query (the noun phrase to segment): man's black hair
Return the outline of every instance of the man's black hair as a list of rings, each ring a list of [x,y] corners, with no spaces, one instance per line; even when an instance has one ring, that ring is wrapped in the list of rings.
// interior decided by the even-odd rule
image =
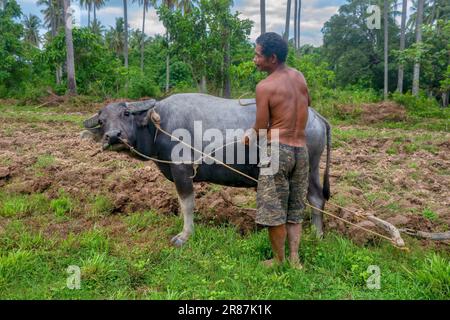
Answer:
[[[262,52],[265,57],[271,57],[273,53],[276,55],[280,63],[285,63],[288,53],[288,47],[287,43],[281,36],[276,33],[272,32],[268,32],[261,35],[256,39],[256,43],[262,47]]]

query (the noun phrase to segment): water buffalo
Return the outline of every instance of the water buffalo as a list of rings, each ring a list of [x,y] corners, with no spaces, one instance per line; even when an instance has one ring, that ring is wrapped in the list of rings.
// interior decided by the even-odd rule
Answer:
[[[174,148],[180,144],[158,130],[151,118],[156,114],[160,117],[160,127],[171,134],[181,128],[187,130],[194,137],[194,123],[200,120],[204,131],[213,128],[222,132],[232,129],[240,129],[245,130],[251,127],[255,121],[256,106],[253,100],[245,100],[245,107],[240,100],[225,99],[203,94],[177,94],[158,102],[154,100],[130,103],[111,103],[100,110],[98,114],[84,122],[84,126],[102,142],[105,148],[110,147],[123,147],[123,141],[135,148],[140,153],[156,159],[171,161]],[[183,231],[170,241],[176,246],[181,246],[187,241],[193,230],[194,193],[193,182],[209,182],[226,186],[243,187],[256,187],[255,181],[246,178],[217,163],[210,164],[202,163],[194,170],[193,164],[169,163],[155,162],[159,169],[166,178],[175,183],[184,220]],[[323,208],[330,195],[329,175],[331,132],[330,126],[326,120],[313,109],[309,107],[309,116],[306,132],[310,163],[309,185],[307,198],[310,204],[318,208]],[[247,161],[243,164],[234,164],[232,167],[254,178],[258,178],[259,168],[256,164],[251,164]],[[323,188],[320,183],[319,162],[326,145],[327,147],[327,157]],[[319,236],[322,235],[322,214],[314,209],[312,219]],[[206,142],[203,142],[201,147],[205,148]],[[227,147],[223,152],[230,152]]]

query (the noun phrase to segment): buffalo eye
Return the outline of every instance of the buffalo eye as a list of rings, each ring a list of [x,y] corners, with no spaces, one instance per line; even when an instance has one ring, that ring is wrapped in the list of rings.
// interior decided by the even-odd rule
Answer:
[[[128,111],[124,111],[124,116],[128,117],[130,114],[130,112]]]
[[[103,125],[103,121],[99,119],[98,122],[98,124],[102,126]]]

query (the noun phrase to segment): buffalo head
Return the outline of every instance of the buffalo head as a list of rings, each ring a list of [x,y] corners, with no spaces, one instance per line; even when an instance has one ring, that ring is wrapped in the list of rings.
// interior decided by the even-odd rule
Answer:
[[[156,103],[155,99],[146,101],[130,103],[121,102],[109,104],[100,110],[97,114],[83,122],[85,128],[89,130],[93,134],[97,141],[102,141],[103,149],[112,148],[115,150],[121,150],[124,146],[123,141],[125,141],[132,146],[136,146],[136,130],[137,126],[144,126],[148,123],[147,118],[148,111],[154,107]]]

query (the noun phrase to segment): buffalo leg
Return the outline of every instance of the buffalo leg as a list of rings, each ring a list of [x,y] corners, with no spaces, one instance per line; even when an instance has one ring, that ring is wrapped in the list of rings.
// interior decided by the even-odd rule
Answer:
[[[193,214],[195,205],[194,200],[194,195],[193,182],[191,177],[192,175],[192,167],[184,166],[174,165],[171,170],[177,192],[184,223],[182,232],[177,235],[171,239],[171,242],[174,246],[179,247],[183,246],[188,240],[190,236],[194,230],[194,219]]]
[[[325,199],[323,195],[322,187],[320,183],[319,166],[317,161],[317,166],[315,163],[310,171],[308,193],[307,197],[310,204],[315,207],[323,210],[325,203]],[[316,230],[317,235],[320,239],[323,235],[323,214],[319,211],[315,209],[312,209],[312,223]]]

